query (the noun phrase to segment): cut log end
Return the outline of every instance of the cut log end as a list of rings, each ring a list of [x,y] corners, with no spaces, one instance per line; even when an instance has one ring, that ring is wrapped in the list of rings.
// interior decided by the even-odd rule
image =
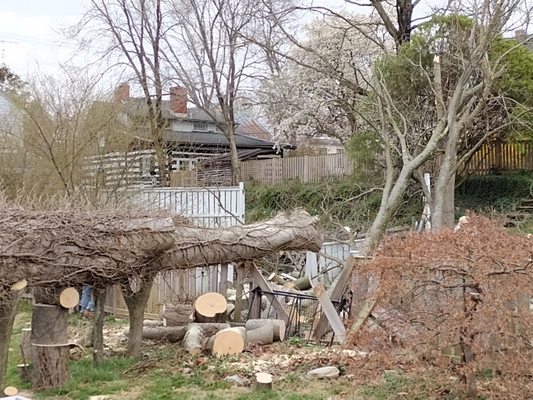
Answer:
[[[70,287],[61,291],[60,295],[59,296],[59,302],[61,306],[68,309],[76,307],[79,304],[80,298],[78,290],[72,287]]]
[[[236,328],[228,328],[221,331],[216,334],[213,340],[212,347],[212,353],[218,356],[237,354],[241,353],[244,349],[246,340],[243,336],[242,329]]]
[[[19,291],[27,287],[27,283],[26,279],[21,279],[23,280],[18,281],[11,286],[10,290],[13,291]]]
[[[226,322],[227,306],[227,301],[222,294],[214,292],[209,293],[206,293],[198,297],[195,302],[194,306],[195,322]]]
[[[4,394],[7,396],[14,396],[18,394],[18,390],[16,387],[10,386],[6,386],[4,390]]]
[[[261,372],[256,374],[255,389],[259,391],[270,390],[272,389],[272,375],[268,373]]]

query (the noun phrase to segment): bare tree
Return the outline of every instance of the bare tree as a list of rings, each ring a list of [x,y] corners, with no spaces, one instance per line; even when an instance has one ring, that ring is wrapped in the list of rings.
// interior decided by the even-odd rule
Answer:
[[[162,76],[162,52],[163,38],[165,34],[165,16],[164,3],[160,0],[90,0],[89,8],[82,20],[73,31],[76,36],[81,39],[84,45],[91,44],[100,51],[102,59],[113,62],[120,66],[126,66],[133,76],[133,81],[141,87],[142,93],[142,106],[139,111],[144,126],[148,132],[148,138],[152,143],[156,154],[160,177],[162,186],[168,186],[170,166],[163,136],[167,124],[162,111],[162,101],[164,84]]]
[[[235,132],[237,124],[235,113],[235,102],[238,97],[245,95],[245,88],[251,88],[254,73],[263,66],[264,56],[247,37],[254,35],[261,23],[258,17],[262,2],[254,0],[180,0],[173,2],[171,14],[176,22],[165,37],[167,48],[165,55],[169,67],[178,83],[186,88],[191,101],[198,107],[208,114],[223,132],[229,143],[234,184],[241,180],[240,165],[235,140]]]

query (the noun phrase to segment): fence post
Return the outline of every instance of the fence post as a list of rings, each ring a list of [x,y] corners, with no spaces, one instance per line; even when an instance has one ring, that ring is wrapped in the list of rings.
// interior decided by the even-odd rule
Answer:
[[[304,171],[303,182],[305,183],[309,182],[310,171],[309,168],[309,157],[308,155],[304,155]]]

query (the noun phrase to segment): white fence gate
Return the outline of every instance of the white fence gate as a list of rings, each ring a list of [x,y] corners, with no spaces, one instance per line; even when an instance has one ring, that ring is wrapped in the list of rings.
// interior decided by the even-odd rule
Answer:
[[[183,188],[155,188],[141,189],[130,194],[129,198],[132,203],[146,209],[168,210],[174,215],[180,215],[190,219],[194,225],[213,228],[233,226],[243,224],[245,219],[245,199],[244,184],[240,183],[237,187]],[[196,268],[161,272],[156,276],[146,310],[147,317],[158,317],[162,304],[180,301],[191,301],[201,294],[211,291],[219,291],[221,287],[220,283],[233,280],[233,270],[231,266],[207,266]],[[119,315],[127,315],[127,309],[118,285],[108,290],[106,305],[106,311],[115,313]]]

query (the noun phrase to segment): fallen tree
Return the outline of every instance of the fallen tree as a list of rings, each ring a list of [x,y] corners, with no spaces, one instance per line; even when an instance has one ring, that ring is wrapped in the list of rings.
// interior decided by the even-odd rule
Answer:
[[[282,250],[304,250],[319,251],[321,243],[320,235],[314,224],[318,220],[302,210],[289,215],[281,214],[270,220],[254,224],[220,229],[200,228],[177,224],[169,217],[134,216],[127,214],[100,212],[88,212],[76,214],[71,211],[39,212],[27,211],[17,208],[3,208],[2,212],[3,218],[0,227],[0,286],[5,290],[17,282],[26,280],[29,286],[56,286],[60,281],[62,286],[74,286],[87,283],[105,287],[119,282],[126,282],[164,270],[188,268],[256,259],[268,254]]]
[[[8,295],[13,287],[18,288],[22,281],[30,287],[56,288],[89,284],[96,288],[103,288],[119,282],[122,286],[131,319],[128,354],[139,355],[141,345],[143,312],[154,275],[159,271],[251,260],[282,250],[306,250],[319,251],[321,238],[314,224],[318,220],[304,211],[298,211],[290,215],[282,214],[268,221],[249,225],[218,229],[191,227],[186,220],[156,213],[149,214],[129,211],[113,210],[78,211],[70,209],[55,211],[33,211],[0,203],[2,222],[0,226],[0,307],[4,315],[11,315],[17,304]],[[5,340],[0,351],[0,372],[5,370],[6,357],[9,340]],[[59,376],[51,376],[44,386],[52,386],[68,377],[68,370],[64,369]],[[9,338],[11,331],[9,324],[0,326],[0,336]]]

